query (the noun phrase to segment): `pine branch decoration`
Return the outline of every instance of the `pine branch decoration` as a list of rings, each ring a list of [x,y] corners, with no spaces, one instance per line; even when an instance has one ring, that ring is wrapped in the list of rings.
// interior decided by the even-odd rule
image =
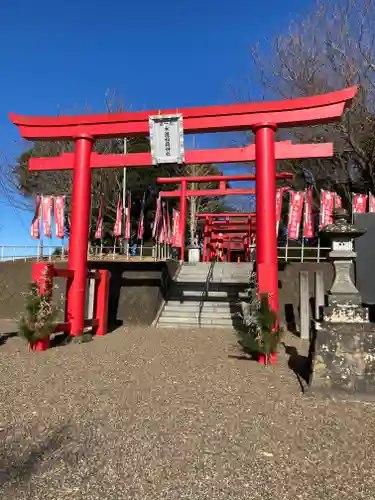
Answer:
[[[264,355],[267,360],[273,352],[275,352],[280,341],[283,333],[282,329],[277,326],[277,315],[270,305],[269,294],[264,293],[259,296],[257,288],[255,275],[253,275],[250,281],[250,285],[248,290],[249,298],[249,302],[247,310],[247,317],[243,319],[247,327],[247,331],[240,333],[240,344],[245,351],[252,354],[256,353]]]
[[[20,319],[18,327],[18,334],[25,339],[31,344],[48,337],[54,332],[55,326],[55,321],[58,313],[58,309],[52,306],[50,302],[50,298],[49,294],[39,294],[39,289],[36,283],[34,282],[30,284],[29,290],[26,295],[25,307],[26,313]]]

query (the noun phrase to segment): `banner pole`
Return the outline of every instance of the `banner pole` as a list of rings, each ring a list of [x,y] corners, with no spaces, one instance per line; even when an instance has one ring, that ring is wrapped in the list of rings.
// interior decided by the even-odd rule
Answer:
[[[127,210],[126,205],[126,199],[127,177],[127,169],[125,166],[123,169],[123,177],[122,194],[123,216],[124,231],[126,231],[126,214]],[[123,253],[125,253],[128,246],[128,242],[124,237],[122,240],[123,249]],[[126,155],[127,153],[127,138],[124,138],[123,143],[123,154]]]

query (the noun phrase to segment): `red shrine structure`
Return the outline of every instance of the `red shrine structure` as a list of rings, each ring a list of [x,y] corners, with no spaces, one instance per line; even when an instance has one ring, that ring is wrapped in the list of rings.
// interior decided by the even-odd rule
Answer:
[[[74,155],[63,155],[59,158],[30,159],[29,165],[30,171],[73,169],[73,185],[70,245],[68,267],[72,274],[67,300],[69,330],[71,335],[76,336],[83,334],[87,267],[88,230],[90,214],[91,168],[152,166],[153,162],[152,154],[142,153],[123,155],[93,155],[93,145],[96,139],[103,138],[145,136],[150,134],[150,116],[179,114],[183,121],[183,130],[185,134],[232,131],[253,131],[256,143],[243,148],[234,148],[214,150],[186,151],[184,163],[223,163],[256,161],[257,263],[257,272],[259,292],[269,294],[272,308],[278,311],[278,279],[275,223],[276,160],[333,156],[333,144],[299,145],[274,141],[278,129],[311,125],[339,120],[356,93],[355,87],[323,95],[273,102],[247,103],[193,108],[76,116],[32,117],[10,113],[11,121],[19,127],[21,136],[29,140],[68,140],[76,142]]]
[[[247,262],[251,261],[251,247],[256,235],[256,213],[217,213],[213,214],[199,213],[197,215],[198,220],[198,224],[203,222],[204,225],[203,230],[203,253],[202,258],[203,262],[209,262],[217,258],[218,254],[223,260],[232,261],[232,252],[239,258]]]
[[[161,191],[160,196],[165,198],[168,197],[180,197],[181,240],[182,244],[180,250],[180,259],[184,261],[185,249],[186,219],[186,203],[188,197],[211,197],[235,195],[255,195],[257,191],[253,188],[232,188],[227,186],[227,182],[242,181],[256,181],[256,175],[252,174],[243,174],[241,175],[219,175],[197,176],[175,177],[164,178],[160,177],[156,179],[159,184],[179,184],[180,188],[174,191]],[[188,183],[215,183],[219,184],[219,188],[195,189],[187,189]],[[291,179],[294,174],[287,172],[279,172],[275,175],[275,179]],[[289,140],[284,143],[290,147],[292,143]]]

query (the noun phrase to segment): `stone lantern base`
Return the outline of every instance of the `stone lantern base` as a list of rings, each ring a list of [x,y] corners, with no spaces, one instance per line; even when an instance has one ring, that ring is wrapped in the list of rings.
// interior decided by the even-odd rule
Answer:
[[[329,255],[335,269],[335,279],[330,291],[329,304],[323,311],[323,322],[316,324],[314,347],[311,352],[312,358],[312,376],[310,382],[310,392],[317,390],[327,392],[329,396],[340,392],[348,395],[367,394],[375,397],[375,328],[369,321],[368,309],[362,306],[362,299],[352,279],[352,264],[357,255],[353,250],[353,240],[366,232],[349,223],[349,215],[345,210],[339,209],[336,214],[334,223],[324,227],[323,232],[332,239],[332,250]]]
[[[324,308],[324,321],[316,324],[314,345],[312,349],[312,376],[310,382],[309,392],[319,392],[331,396],[342,394],[346,395],[357,395],[375,396],[375,328],[368,320],[368,310],[360,305],[360,295],[348,296],[330,296],[329,306]]]

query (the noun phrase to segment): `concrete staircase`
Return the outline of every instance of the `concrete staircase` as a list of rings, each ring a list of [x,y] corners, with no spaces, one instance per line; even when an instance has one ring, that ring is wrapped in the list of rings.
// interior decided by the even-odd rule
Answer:
[[[247,291],[252,267],[252,263],[200,263],[192,264],[184,263],[170,287],[167,300],[157,320],[156,325],[163,328],[167,327],[180,328],[186,327],[221,328],[235,328],[244,325],[241,316],[241,301],[247,301]]]

